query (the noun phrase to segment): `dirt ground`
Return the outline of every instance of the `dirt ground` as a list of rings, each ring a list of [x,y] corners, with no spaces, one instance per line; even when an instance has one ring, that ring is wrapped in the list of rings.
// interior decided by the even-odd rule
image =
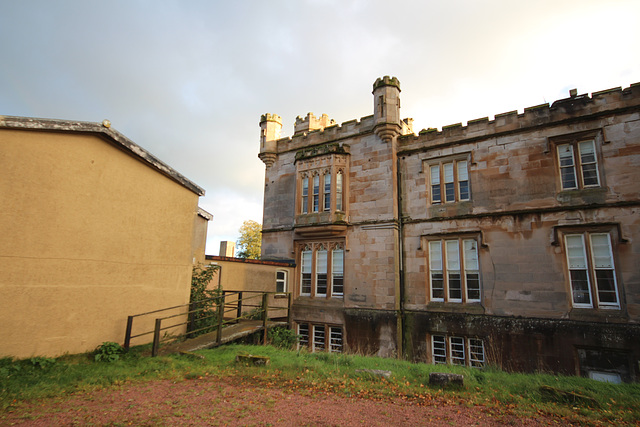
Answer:
[[[52,398],[20,405],[0,414],[0,425],[40,426],[95,425],[178,426],[218,425],[223,426],[439,426],[445,425],[462,426],[496,426],[501,425],[534,426],[555,424],[554,420],[545,418],[520,418],[478,406],[470,407],[440,400],[376,400],[344,397],[329,393],[314,394],[308,390],[294,391],[236,382],[232,380],[206,377],[176,382],[168,380],[122,385],[115,388],[76,393],[62,398]]]

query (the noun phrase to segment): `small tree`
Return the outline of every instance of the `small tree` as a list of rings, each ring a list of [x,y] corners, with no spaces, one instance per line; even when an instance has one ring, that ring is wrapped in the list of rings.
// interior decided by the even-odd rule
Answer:
[[[207,326],[213,326],[216,322],[216,301],[214,298],[222,295],[222,289],[219,285],[211,289],[209,285],[213,277],[220,267],[215,265],[201,266],[193,266],[191,290],[190,296],[191,310],[196,310],[192,315],[193,322],[190,330],[195,330],[203,328]],[[209,328],[196,333],[195,335],[201,334],[209,331]]]
[[[258,223],[252,220],[248,220],[243,222],[243,223],[239,230],[240,234],[240,237],[237,242],[238,251],[235,257],[250,259],[259,259],[261,252],[261,238],[262,226]]]

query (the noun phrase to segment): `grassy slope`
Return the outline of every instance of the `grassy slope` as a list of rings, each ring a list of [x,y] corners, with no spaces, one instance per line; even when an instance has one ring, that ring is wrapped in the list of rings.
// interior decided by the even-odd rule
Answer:
[[[125,384],[131,382],[165,378],[189,379],[204,375],[226,377],[239,377],[264,385],[294,389],[304,392],[332,392],[348,396],[358,396],[376,399],[393,398],[410,399],[427,404],[436,398],[468,405],[483,405],[498,413],[505,412],[529,416],[548,414],[569,421],[600,424],[611,422],[635,424],[640,418],[640,384],[614,385],[577,377],[562,377],[544,374],[510,374],[488,368],[483,370],[452,366],[417,364],[391,359],[350,355],[285,351],[268,346],[229,345],[216,349],[199,351],[200,358],[186,355],[152,358],[142,356],[145,349],[136,349],[112,363],[94,362],[91,355],[78,355],[62,357],[53,362],[40,359],[16,361],[0,359],[0,403],[2,411],[18,410],[21,401]],[[465,387],[444,389],[428,386],[429,372],[450,372],[464,374]],[[240,353],[268,356],[271,362],[267,367],[245,367],[234,363],[235,356]],[[392,377],[388,380],[363,372],[355,372],[362,369],[392,371]],[[551,386],[551,393],[542,391],[541,386]]]

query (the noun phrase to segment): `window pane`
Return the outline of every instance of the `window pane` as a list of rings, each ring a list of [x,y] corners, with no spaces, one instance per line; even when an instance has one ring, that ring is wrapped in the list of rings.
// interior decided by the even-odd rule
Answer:
[[[300,293],[303,295],[310,295],[311,291],[311,279],[312,251],[303,251],[301,258],[301,288]]]
[[[613,265],[609,235],[607,234],[592,234],[590,235],[593,263],[595,268],[607,268],[612,269]]]
[[[313,178],[313,212],[318,212],[319,206],[319,177],[320,176],[316,175]]]
[[[444,277],[442,271],[435,271],[431,270],[431,287],[432,299],[437,300],[444,300]]]
[[[459,271],[460,269],[459,254],[459,245],[458,240],[449,240],[445,241],[447,261],[447,270],[450,271],[454,270]]]
[[[440,168],[437,164],[436,166],[430,166],[431,182],[431,199],[433,203],[441,203],[441,197],[440,174]]]
[[[459,181],[459,188],[460,200],[468,200],[470,199],[469,190],[469,185],[468,181]]]
[[[574,304],[580,304],[591,305],[591,302],[588,277],[586,270],[571,270],[570,274]]]
[[[480,367],[484,366],[484,352],[483,341],[479,339],[470,338],[469,343],[470,365],[473,367]]]
[[[464,253],[464,258],[465,270],[479,270],[478,258],[477,251],[477,244],[476,240],[472,239],[463,239]]]
[[[567,256],[570,269],[586,269],[586,259],[584,247],[583,236],[581,235],[566,235],[565,238],[567,250]]]
[[[458,161],[457,164],[458,182],[459,194],[460,200],[469,200],[469,185],[468,178],[467,161]]]
[[[464,338],[458,337],[450,337],[451,359],[452,364],[461,365],[465,365],[465,349]]]
[[[446,364],[447,362],[446,342],[444,336],[432,336],[432,359],[434,364]]]
[[[598,181],[597,168],[595,164],[587,164],[582,166],[583,180],[584,186],[595,186],[599,185]]]
[[[455,188],[453,183],[446,183],[445,186],[445,201],[447,202],[451,202],[455,201]]]
[[[575,168],[573,156],[573,147],[567,143],[563,145],[559,145],[557,148],[559,159],[562,188],[565,189],[577,188],[575,172]]]
[[[429,243],[429,255],[431,294],[431,298],[437,300],[444,300],[444,280],[442,268],[442,264],[441,241],[433,241]]]
[[[324,325],[313,325],[313,351],[325,351],[325,329]]]
[[[341,249],[339,250],[334,250],[332,253],[332,295],[337,296],[343,296],[343,283],[344,253]]]
[[[343,342],[342,328],[338,327],[330,327],[330,352],[342,352]]]
[[[573,153],[573,147],[569,144],[566,144],[557,146],[558,152],[560,165],[561,167],[574,166]]]
[[[595,270],[596,279],[598,290],[598,299],[600,303],[611,304],[617,305],[618,304],[616,288],[613,270]]]
[[[468,181],[468,174],[467,161],[458,161],[457,164],[458,180],[461,181]]]
[[[286,272],[282,271],[277,271],[276,276],[276,292],[285,292],[286,290]]]
[[[309,178],[305,177],[302,182],[302,213],[308,213],[308,179]]]
[[[316,252],[316,295],[326,295],[327,291],[327,250],[321,250]]]
[[[299,335],[298,340],[298,347],[307,347],[309,342],[309,325],[307,324],[299,324],[297,334]]]
[[[430,241],[429,244],[430,270],[442,270],[442,263],[441,242],[439,241]]]
[[[444,182],[447,183],[453,183],[454,181],[453,163],[447,163],[443,165],[444,171]]]
[[[338,172],[338,173],[336,177],[336,210],[340,211],[341,210],[343,209],[343,176],[342,172]]]
[[[467,297],[468,301],[476,301],[480,300],[480,286],[479,273],[475,272],[466,272]]]
[[[325,174],[324,177],[324,209],[325,211],[329,211],[330,209],[331,195],[331,175],[329,174]]]
[[[449,299],[452,301],[460,301],[462,298],[462,291],[461,276],[459,272],[448,272],[448,277]]]
[[[451,202],[455,201],[454,173],[453,163],[447,163],[443,165],[444,170],[445,192],[445,202]]]

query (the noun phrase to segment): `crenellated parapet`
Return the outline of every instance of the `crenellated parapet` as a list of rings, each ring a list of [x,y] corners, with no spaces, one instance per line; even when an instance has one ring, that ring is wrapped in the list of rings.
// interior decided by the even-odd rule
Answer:
[[[454,143],[458,141],[529,130],[542,125],[546,126],[556,123],[564,123],[573,120],[584,120],[585,117],[603,115],[626,109],[640,109],[640,83],[634,83],[624,90],[620,87],[592,93],[592,95],[585,94],[579,95],[573,90],[570,97],[558,100],[550,104],[542,104],[525,108],[521,115],[516,110],[494,115],[494,121],[486,117],[468,121],[466,127],[460,123],[443,126],[441,132],[434,128],[424,129],[416,135],[405,135],[400,138],[400,149],[407,151],[417,150],[441,144]]]
[[[309,112],[305,118],[298,116],[295,121],[294,130],[294,134],[298,134],[304,132],[309,132],[315,130],[321,130],[338,124],[326,114],[322,114],[320,117],[316,117],[313,113]]]
[[[328,127],[309,131],[310,132],[299,132],[290,137],[281,138],[273,142],[277,145],[273,152],[279,154],[291,151],[296,151],[307,148],[321,145],[332,142],[350,138],[359,134],[367,133],[373,131],[373,116],[365,116],[358,120],[350,120],[339,125],[335,124]]]

